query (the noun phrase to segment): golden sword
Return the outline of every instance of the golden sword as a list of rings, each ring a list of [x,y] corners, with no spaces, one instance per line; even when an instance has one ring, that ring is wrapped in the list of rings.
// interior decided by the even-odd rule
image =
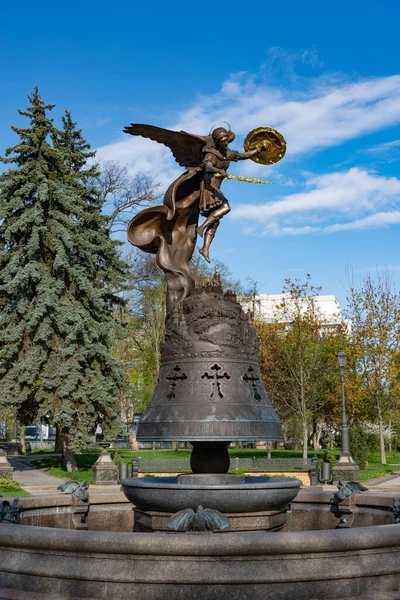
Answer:
[[[228,179],[232,179],[240,181],[247,182],[262,184],[273,184],[273,182],[268,182],[270,181],[260,179],[243,176],[236,176],[229,173],[228,172],[226,178]],[[222,177],[220,173],[216,173],[213,175],[220,177]]]

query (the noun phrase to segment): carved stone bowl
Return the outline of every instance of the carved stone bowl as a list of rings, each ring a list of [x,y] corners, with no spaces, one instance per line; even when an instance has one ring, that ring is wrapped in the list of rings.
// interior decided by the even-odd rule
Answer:
[[[237,482],[230,480],[228,481],[221,475],[221,483],[216,483],[218,476],[213,475],[211,484],[205,479],[199,483],[179,483],[177,476],[150,478],[139,478],[121,481],[122,489],[128,500],[138,508],[144,510],[169,512],[173,513],[183,509],[190,508],[194,510],[200,505],[218,510],[224,513],[241,513],[267,511],[286,506],[295,498],[299,491],[301,482],[291,478],[252,477],[239,478]]]

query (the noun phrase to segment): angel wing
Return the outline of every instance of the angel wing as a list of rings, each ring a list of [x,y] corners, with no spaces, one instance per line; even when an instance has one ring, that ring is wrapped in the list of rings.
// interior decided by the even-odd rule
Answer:
[[[207,137],[200,136],[182,131],[173,131],[149,125],[141,124],[132,124],[129,126],[125,127],[123,131],[128,134],[148,138],[169,147],[175,159],[181,167],[197,167],[201,164],[203,157],[202,150],[208,141]]]

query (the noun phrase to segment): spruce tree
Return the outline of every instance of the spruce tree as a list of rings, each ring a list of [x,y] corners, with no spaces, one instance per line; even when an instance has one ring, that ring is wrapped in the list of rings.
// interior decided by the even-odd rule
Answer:
[[[0,177],[0,402],[13,406],[23,423],[46,414],[59,427],[64,463],[68,470],[74,470],[76,465],[71,451],[86,443],[99,424],[106,430],[116,424],[116,389],[122,377],[118,363],[111,357],[109,332],[115,324],[114,316],[115,306],[121,302],[115,291],[124,279],[124,265],[119,258],[116,243],[109,238],[97,191],[88,184],[95,170],[86,163],[94,155],[67,112],[63,119],[63,131],[58,131],[46,114],[55,105],[45,105],[35,88],[28,109],[19,113],[31,119],[29,128],[12,127],[20,138],[20,143],[6,151],[4,162],[16,165]]]

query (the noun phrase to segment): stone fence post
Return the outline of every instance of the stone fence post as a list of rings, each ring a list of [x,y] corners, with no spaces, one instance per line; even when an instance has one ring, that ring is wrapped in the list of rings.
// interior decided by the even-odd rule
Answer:
[[[93,480],[93,485],[113,485],[117,484],[118,478],[118,471],[117,466],[112,460],[110,455],[108,451],[104,449],[101,453],[98,459],[95,463],[92,468]]]
[[[1,448],[0,450],[0,477],[11,480],[13,479],[13,468],[9,462],[8,463],[7,457],[5,453]]]

